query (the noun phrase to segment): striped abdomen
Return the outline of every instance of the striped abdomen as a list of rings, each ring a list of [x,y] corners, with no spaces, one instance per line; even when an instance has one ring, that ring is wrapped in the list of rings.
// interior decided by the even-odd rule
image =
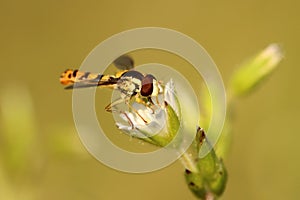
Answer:
[[[116,76],[110,75],[104,75],[96,73],[84,72],[76,70],[67,69],[67,70],[62,73],[60,77],[60,83],[64,85],[68,85],[65,89],[70,89],[74,88],[74,84],[76,83],[75,87],[78,88],[83,87],[104,86],[109,86],[114,87],[122,74],[126,72],[126,71],[121,72],[115,75]]]

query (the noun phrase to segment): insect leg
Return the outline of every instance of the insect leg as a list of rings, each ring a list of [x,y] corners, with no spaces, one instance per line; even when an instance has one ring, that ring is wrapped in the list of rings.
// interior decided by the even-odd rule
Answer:
[[[159,102],[158,96],[156,96],[156,102],[158,106],[161,106]]]
[[[153,113],[155,112],[153,108],[150,106],[154,106],[155,104],[153,102],[151,97],[149,96],[150,97],[146,97],[142,98],[137,94],[135,97],[135,102],[141,104],[150,109],[151,109],[152,113]],[[146,100],[145,98],[146,98],[148,99]]]
[[[106,106],[105,109],[107,112],[112,112],[112,110],[113,112],[112,107],[122,103],[126,100],[122,99],[124,98],[120,98],[116,100]]]
[[[121,112],[127,119],[129,123],[133,130],[135,128],[133,123],[129,117],[126,112]]]
[[[145,123],[147,124],[149,122],[143,118],[138,112],[138,111],[129,104],[129,102],[126,102],[126,103],[130,109],[134,111],[144,122]]]
[[[134,125],[132,121],[129,117],[126,112],[117,110],[113,110],[112,108],[117,105],[128,101],[124,100],[126,99],[120,98],[116,100],[105,107],[105,110],[108,112],[120,112],[118,113],[122,114],[127,118],[128,122],[132,128],[133,129],[134,129]],[[125,103],[128,105],[130,104]]]

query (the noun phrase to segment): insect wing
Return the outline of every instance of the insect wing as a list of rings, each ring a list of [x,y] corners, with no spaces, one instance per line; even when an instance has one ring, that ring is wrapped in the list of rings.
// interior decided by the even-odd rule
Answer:
[[[123,55],[121,56],[114,61],[113,64],[119,69],[124,70],[128,70],[134,68],[134,62],[132,58],[129,56],[127,55]]]

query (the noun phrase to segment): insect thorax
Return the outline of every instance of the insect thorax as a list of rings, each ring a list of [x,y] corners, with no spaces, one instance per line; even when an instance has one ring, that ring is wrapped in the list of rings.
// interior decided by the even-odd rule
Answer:
[[[121,98],[129,98],[140,92],[141,84],[141,80],[138,79],[133,77],[123,77],[118,81],[117,85],[117,89],[121,92],[123,97]]]

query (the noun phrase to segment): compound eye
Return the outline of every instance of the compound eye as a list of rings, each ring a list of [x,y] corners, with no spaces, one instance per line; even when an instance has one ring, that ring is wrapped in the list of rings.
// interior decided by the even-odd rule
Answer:
[[[151,95],[153,91],[153,80],[155,79],[154,76],[150,75],[146,75],[142,80],[141,95],[144,96],[151,96]]]

